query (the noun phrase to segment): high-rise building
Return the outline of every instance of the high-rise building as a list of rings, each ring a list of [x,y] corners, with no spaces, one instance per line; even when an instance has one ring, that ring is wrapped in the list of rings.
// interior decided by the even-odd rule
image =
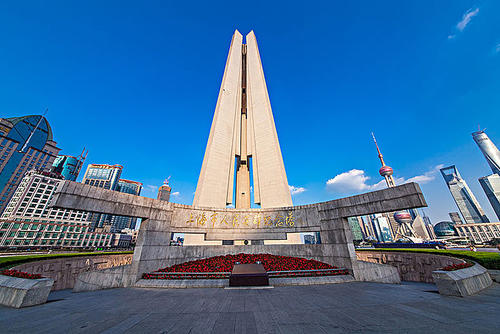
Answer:
[[[57,187],[63,179],[61,175],[54,173],[33,170],[26,173],[1,216],[0,223],[0,248],[84,248],[111,247],[112,234],[91,232],[90,224],[87,220],[89,213],[81,211],[55,208],[48,207]]]
[[[262,208],[285,207],[293,206],[273,116],[256,39],[253,30],[246,37],[246,44],[243,43],[243,36],[236,30],[232,40],[203,161],[193,202],[193,206],[223,208],[231,204],[238,208],[251,208],[251,187],[253,187],[253,201]],[[251,185],[250,172],[254,173]]]
[[[489,138],[484,131],[479,131],[472,133],[472,135],[474,140],[477,144],[485,157],[493,173],[492,175],[486,176],[479,179],[480,184],[484,191],[499,220],[500,220],[500,152],[493,142]]]
[[[463,178],[462,178],[457,169],[454,165],[440,169],[442,175],[456,203],[458,208],[462,215],[466,223],[485,223],[489,221],[474,195]]]
[[[371,221],[370,217],[366,216],[361,216],[363,217],[357,217],[359,222],[360,227],[365,239],[377,239],[376,234],[371,223]]]
[[[362,241],[364,238],[358,217],[349,217],[348,220],[348,222],[352,232],[354,242],[355,241]]]
[[[437,238],[435,232],[434,233],[434,228],[432,224],[431,219],[427,216],[426,216],[424,211],[422,209],[423,214],[422,218],[423,220],[429,236],[430,236],[431,239],[435,239]]]
[[[451,221],[455,224],[463,224],[463,222],[461,218],[459,213],[457,212],[450,212],[449,214]]]
[[[486,176],[479,179],[479,182],[483,189],[490,203],[493,208],[498,219],[500,220],[500,174],[491,174],[493,175]]]
[[[27,171],[35,169],[48,171],[53,161],[60,150],[54,140],[51,128],[46,118],[40,115],[30,115],[28,116],[5,118],[0,118],[0,213],[3,212],[9,200]]]
[[[83,178],[82,183],[106,189],[113,190],[117,190],[118,184],[122,171],[123,167],[120,165],[96,164],[89,164]]]
[[[96,164],[89,164],[83,178],[82,183],[101,188],[112,190],[117,190],[123,167],[120,165]],[[101,227],[105,225],[110,225],[112,216],[104,214],[93,213],[89,219],[92,223],[92,228]]]
[[[85,153],[85,148],[80,156],[76,157],[68,155],[58,155],[54,161],[52,165],[51,171],[63,175],[64,179],[72,181],[76,181],[82,166],[86,158],[87,153]]]
[[[159,187],[157,197],[158,200],[166,201],[168,202],[170,198],[171,191],[171,187],[169,185],[169,177],[165,180],[163,185]]]
[[[385,217],[381,214],[376,214],[370,216],[372,222],[373,228],[376,234],[376,237],[379,242],[393,242],[393,238],[391,232],[390,226],[387,217]]]
[[[500,175],[500,152],[498,149],[485,133],[484,131],[479,131],[472,133],[472,135],[474,140],[477,144],[485,157],[493,173]]]
[[[121,231],[126,228],[131,229],[135,229],[137,222],[138,218],[133,217],[117,216],[111,216],[111,226],[110,230],[112,233]],[[139,182],[123,179],[119,179],[117,191],[134,195],[139,196],[141,192],[143,184]]]

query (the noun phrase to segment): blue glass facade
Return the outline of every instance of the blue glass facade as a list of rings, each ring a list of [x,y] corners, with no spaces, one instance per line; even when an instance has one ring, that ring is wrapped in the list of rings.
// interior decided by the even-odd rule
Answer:
[[[33,169],[48,171],[49,168],[60,149],[56,147],[56,143],[53,140],[52,131],[48,122],[42,115],[31,115],[28,116],[0,119],[0,166],[4,166],[0,169],[0,211],[3,211],[8,201],[26,172]]]
[[[118,232],[126,228],[135,229],[138,219],[136,218],[121,216],[113,216],[111,220],[111,232]],[[142,183],[123,179],[118,181],[118,186],[117,190],[121,192],[135,195],[139,196],[141,192],[142,188]]]
[[[122,171],[123,167],[120,165],[94,164],[90,164],[87,168],[87,170],[82,181],[82,183],[101,188],[113,190],[118,190],[118,184]],[[90,218],[92,224],[92,228],[101,227],[105,225],[109,225],[113,216],[104,214],[93,213]]]
[[[82,160],[72,156],[62,155],[57,156],[52,165],[52,171],[60,174],[67,180],[76,181],[82,165],[83,161]]]

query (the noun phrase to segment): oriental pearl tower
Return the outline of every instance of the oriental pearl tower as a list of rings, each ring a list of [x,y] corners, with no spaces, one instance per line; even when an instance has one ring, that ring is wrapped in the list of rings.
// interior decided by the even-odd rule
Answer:
[[[411,225],[412,218],[409,212],[405,211],[398,211],[394,213],[394,218],[398,224],[398,228],[396,232],[396,238],[399,236],[404,238],[405,237],[415,238],[417,237]],[[393,176],[393,169],[385,164],[383,157],[373,132],[372,131],[372,136],[376,146],[379,158],[381,162],[382,166],[379,170],[379,174],[385,178],[388,187],[395,187],[395,182]]]

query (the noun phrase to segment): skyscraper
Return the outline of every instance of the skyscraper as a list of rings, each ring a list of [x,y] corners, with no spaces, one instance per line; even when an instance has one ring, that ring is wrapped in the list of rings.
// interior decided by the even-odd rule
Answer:
[[[171,187],[169,185],[169,177],[165,180],[163,185],[159,187],[157,197],[158,200],[166,201],[168,202],[170,198],[171,191]]]
[[[485,133],[484,131],[479,131],[472,133],[472,135],[474,140],[477,144],[485,157],[493,173],[500,175],[500,152],[498,149]]]
[[[68,155],[58,155],[54,161],[52,165],[51,171],[59,174],[63,176],[67,180],[76,181],[82,166],[86,158],[85,148],[80,156],[76,157]]]
[[[30,115],[28,116],[5,118],[0,118],[0,212],[3,212],[7,204],[26,172],[32,169],[48,171],[53,161],[60,150],[54,140],[51,128],[46,118],[40,115]]]
[[[122,171],[123,167],[120,165],[96,164],[89,164],[83,178],[82,183],[106,189],[117,190],[118,184]]]
[[[117,190],[123,167],[120,165],[96,164],[89,164],[83,178],[82,183],[101,188],[113,190]],[[89,219],[92,223],[92,228],[101,227],[104,225],[110,225],[112,216],[103,214],[93,213]]]
[[[236,30],[232,39],[207,145],[193,203],[194,206],[223,208],[232,203],[237,208],[249,208],[251,204],[251,187],[253,187],[254,203],[266,208],[292,206],[292,201],[270,103],[256,39],[253,31],[246,36],[246,44],[243,43],[243,36]],[[253,175],[253,186],[250,177],[251,171]]]
[[[450,212],[449,214],[451,221],[455,224],[463,224],[463,222],[461,218],[459,213],[457,212]]]
[[[111,227],[110,232],[118,232],[126,228],[135,229],[136,224],[138,219],[134,217],[116,216],[112,216],[111,221]],[[123,179],[119,179],[118,184],[117,191],[134,195],[139,196],[141,192],[143,184],[139,182]]]
[[[474,140],[477,144],[485,157],[493,173],[492,175],[486,176],[479,179],[479,182],[485,193],[499,220],[500,218],[500,151],[483,131],[477,131],[472,134]]]
[[[493,175],[486,176],[479,179],[479,182],[483,189],[486,194],[489,201],[494,210],[497,217],[500,221],[500,174],[491,174]]]
[[[485,223],[489,221],[474,195],[471,191],[464,179],[463,179],[454,165],[440,169],[442,175],[466,223]]]
[[[362,241],[364,238],[360,224],[359,218],[357,217],[349,217],[348,220],[349,226],[350,226],[354,242],[355,241]]]
[[[392,236],[391,231],[387,217],[385,217],[381,214],[376,214],[370,216],[372,222],[373,228],[375,232],[377,240],[380,242],[392,242],[394,241]]]
[[[89,213],[81,211],[50,207],[50,202],[58,186],[64,180],[60,174],[30,170],[23,178],[1,216],[0,226],[2,231],[0,233],[0,247],[46,248],[75,247],[79,248],[98,247],[111,247],[112,234],[106,233],[97,233],[92,231],[87,220]]]

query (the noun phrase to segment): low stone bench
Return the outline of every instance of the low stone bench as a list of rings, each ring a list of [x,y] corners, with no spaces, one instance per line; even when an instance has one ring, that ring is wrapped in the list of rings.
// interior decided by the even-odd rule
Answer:
[[[492,280],[487,270],[479,264],[475,263],[474,266],[462,269],[451,271],[438,270],[431,272],[440,295],[457,296],[463,297],[475,294],[487,288],[492,285]]]
[[[38,279],[26,279],[3,275],[0,275],[0,304],[11,307],[19,308],[41,304],[46,302],[49,294],[54,283],[53,279],[46,278]]]

